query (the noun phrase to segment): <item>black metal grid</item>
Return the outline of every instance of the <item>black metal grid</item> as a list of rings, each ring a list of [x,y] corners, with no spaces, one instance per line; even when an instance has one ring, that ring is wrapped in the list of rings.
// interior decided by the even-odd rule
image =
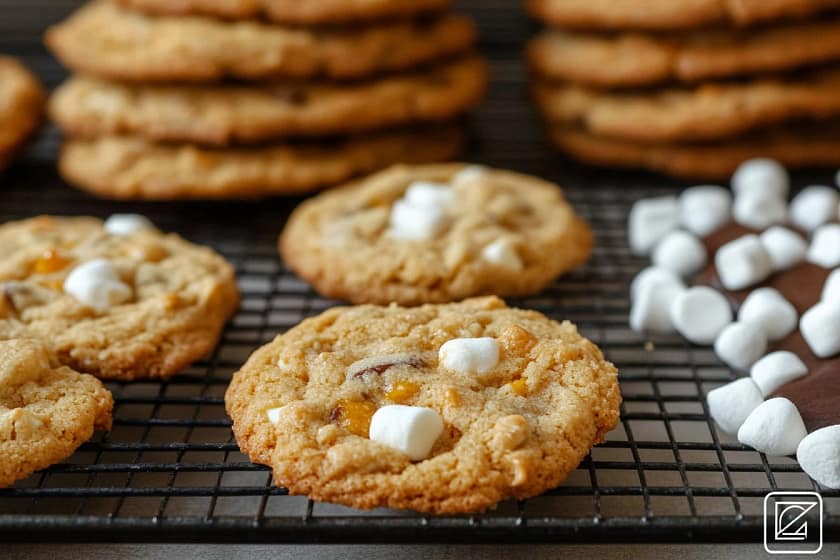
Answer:
[[[0,221],[45,213],[109,215],[113,211],[143,211],[161,226],[217,248],[236,265],[244,303],[213,354],[166,383],[110,383],[116,399],[114,430],[98,435],[67,460],[0,492],[0,541],[92,540],[99,541],[305,542],[622,541],[761,541],[763,496],[771,490],[816,488],[791,459],[758,454],[715,430],[702,398],[706,391],[734,378],[708,348],[692,347],[676,336],[646,340],[627,328],[629,280],[646,263],[628,253],[624,221],[631,203],[639,198],[668,192],[676,186],[653,176],[589,170],[569,164],[547,150],[527,102],[519,50],[531,27],[512,0],[461,2],[477,15],[484,31],[483,50],[492,60],[494,84],[490,98],[472,122],[471,160],[542,174],[566,185],[570,199],[596,230],[597,244],[592,262],[537,296],[512,303],[574,321],[619,366],[623,400],[621,425],[572,473],[564,486],[524,502],[506,502],[489,514],[438,518],[385,510],[362,512],[294,497],[271,485],[269,470],[249,463],[236,447],[224,412],[223,394],[231,375],[255,348],[307,317],[336,303],[318,296],[279,263],[274,240],[296,198],[257,204],[120,204],[96,200],[65,187],[52,170],[58,135],[48,129],[23,162],[0,179]],[[64,74],[36,42],[44,21],[58,19],[72,2],[0,0],[0,52],[18,52],[53,86]],[[824,490],[826,539],[840,540],[840,492]],[[798,179],[802,182],[830,177],[826,173]]]

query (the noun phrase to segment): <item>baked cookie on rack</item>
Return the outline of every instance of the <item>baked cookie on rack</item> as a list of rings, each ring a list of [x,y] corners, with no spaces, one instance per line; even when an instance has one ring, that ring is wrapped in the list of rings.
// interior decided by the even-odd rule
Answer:
[[[37,78],[18,61],[12,57],[0,56],[0,170],[6,167],[13,156],[28,137],[35,131],[42,119],[44,106],[45,94]]]
[[[68,367],[57,365],[53,356],[40,342],[29,339],[0,340],[0,458],[0,489],[35,472],[67,458],[98,429],[110,429],[113,400],[110,392],[94,377],[74,371]]]
[[[616,368],[568,322],[557,323],[536,312],[510,308],[494,296],[451,304],[425,305],[413,308],[366,306],[334,308],[305,321],[256,351],[234,377],[224,399],[239,446],[255,462],[272,466],[275,482],[293,493],[364,509],[379,507],[406,508],[428,513],[445,514],[487,510],[506,498],[526,498],[558,486],[618,421],[620,400]]]
[[[233,267],[211,249],[194,245],[173,234],[163,234],[140,215],[114,215],[104,223],[96,218],[44,216],[0,225],[0,316],[0,339],[37,338],[49,346],[61,364],[101,378],[125,380],[168,378],[213,349],[227,320],[238,307],[238,294]]]
[[[556,277],[584,263],[590,255],[593,237],[588,226],[575,212],[556,185],[518,173],[462,164],[440,164],[415,166],[397,166],[306,201],[293,212],[280,238],[280,251],[287,265],[324,295],[357,303],[399,303],[405,305],[458,300],[476,295],[522,296],[540,291]]]

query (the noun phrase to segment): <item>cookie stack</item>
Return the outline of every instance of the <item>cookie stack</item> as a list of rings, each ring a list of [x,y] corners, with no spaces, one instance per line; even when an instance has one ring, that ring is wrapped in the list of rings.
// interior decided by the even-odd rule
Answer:
[[[527,54],[535,78],[534,97],[549,126],[551,139],[561,150],[584,162],[611,166],[638,167],[694,179],[719,179],[729,176],[741,161],[757,156],[772,157],[791,167],[840,164],[840,28],[840,19],[827,11],[840,7],[839,0],[791,0],[768,2],[761,0],[709,0],[656,2],[641,9],[634,0],[604,0],[582,3],[575,0],[525,0],[530,13],[552,26],[531,41]]]
[[[64,22],[48,30],[45,42],[64,64],[79,73],[58,89],[50,102],[50,114],[67,136],[60,159],[61,174],[71,183],[105,197],[154,199],[255,197],[318,189],[395,163],[438,161],[458,155],[464,134],[456,120],[481,100],[486,84],[485,64],[471,50],[477,33],[470,19],[446,12],[449,0],[382,0],[371,2],[265,0],[243,3],[190,0],[169,3],[158,0],[97,0],[86,5]]]

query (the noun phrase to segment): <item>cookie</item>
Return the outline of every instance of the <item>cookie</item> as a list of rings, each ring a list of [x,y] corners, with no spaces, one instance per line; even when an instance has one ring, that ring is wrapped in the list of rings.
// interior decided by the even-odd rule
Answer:
[[[436,128],[383,132],[341,139],[293,143],[280,143],[247,148],[212,149],[186,144],[157,144],[135,137],[103,137],[90,140],[72,139],[64,142],[59,159],[59,171],[67,181],[82,189],[107,198],[122,199],[154,199],[159,200],[192,199],[253,198],[306,192],[337,184],[356,176],[375,171],[400,162],[424,163],[451,159],[461,152],[465,139],[460,126],[447,124]]]
[[[727,180],[741,162],[754,157],[771,157],[793,168],[817,166],[840,166],[840,127],[835,124],[822,123],[813,127],[785,127],[763,131],[758,131],[754,134],[718,143],[672,144],[646,144],[600,137],[578,129],[557,126],[550,129],[551,141],[560,149],[574,158],[586,163],[608,166],[643,168],[680,178],[700,180]]]
[[[794,19],[803,18],[840,7],[840,0],[648,0],[641,10],[637,0],[526,0],[526,9],[535,17],[554,26],[587,29],[642,29],[653,30],[686,29],[724,25],[747,26],[780,19]]]
[[[275,482],[293,493],[364,509],[383,506],[439,514],[486,510],[505,498],[528,498],[558,485],[618,421],[620,397],[616,371],[593,343],[581,337],[570,322],[557,323],[536,312],[510,308],[494,296],[450,304],[427,305],[412,308],[367,306],[335,308],[305,321],[256,351],[234,377],[224,399],[239,446],[253,461],[272,466]],[[408,450],[385,443],[394,428],[378,421],[388,413],[406,418]]]
[[[322,136],[364,131],[411,123],[450,120],[465,112],[479,101],[486,87],[485,63],[477,57],[471,56],[434,67],[426,71],[350,84],[271,84],[248,86],[151,86],[121,84],[80,77],[74,78],[60,87],[51,100],[50,112],[61,128],[72,135],[86,137],[115,134],[129,134],[156,140],[177,141],[193,141],[203,145],[223,146],[238,142],[252,142],[290,136]]]
[[[644,86],[669,81],[692,82],[791,70],[838,60],[840,56],[840,20],[789,24],[747,31],[699,31],[687,34],[649,35],[631,32],[612,35],[580,33],[556,29],[543,32],[530,42],[527,55],[532,69],[544,79],[570,81],[583,85],[612,88]]]
[[[451,0],[325,0],[303,2],[296,0],[114,0],[124,7],[141,11],[154,15],[202,15],[233,19],[264,18],[279,23],[299,25],[345,24],[392,18],[406,18],[444,10],[449,6]]]
[[[822,119],[840,114],[840,97],[836,94],[840,86],[840,71],[824,70],[793,80],[759,79],[745,83],[703,84],[693,88],[675,88],[643,93],[618,93],[602,92],[578,86],[538,83],[534,88],[537,103],[548,120],[554,123],[579,125],[592,134],[600,137],[647,142],[669,142],[724,139],[768,125],[796,119]]]
[[[23,142],[30,136],[41,122],[45,95],[41,86],[36,77],[14,58],[0,56],[0,170],[6,167]]]
[[[211,352],[225,323],[239,305],[234,270],[223,258],[208,248],[193,245],[174,234],[162,234],[141,217],[117,216],[105,223],[95,218],[68,218],[44,216],[0,225],[0,311],[0,339],[36,338],[48,343],[62,365],[108,380],[165,379]]]
[[[33,340],[0,340],[0,458],[0,488],[11,485],[14,481],[25,478],[37,470],[45,468],[68,457],[98,429],[110,429],[113,400],[109,391],[95,378],[52,363],[50,354],[42,344]]]
[[[564,198],[558,186],[530,176],[460,164],[441,164],[422,166],[398,166],[303,202],[292,214],[279,241],[283,261],[324,295],[357,303],[399,303],[404,305],[461,300],[469,296],[491,294],[516,297],[540,291],[559,275],[587,261],[592,247],[592,232]]]
[[[451,14],[428,20],[397,21],[363,27],[319,29],[284,27],[253,21],[229,22],[195,16],[151,17],[121,9],[107,2],[95,1],[78,11],[66,21],[50,28],[46,34],[47,45],[63,63],[74,70],[104,78],[125,81],[213,81],[225,78],[253,79],[321,77],[339,79],[358,78],[381,72],[403,70],[434,61],[467,50],[475,41],[475,27],[469,18]]]

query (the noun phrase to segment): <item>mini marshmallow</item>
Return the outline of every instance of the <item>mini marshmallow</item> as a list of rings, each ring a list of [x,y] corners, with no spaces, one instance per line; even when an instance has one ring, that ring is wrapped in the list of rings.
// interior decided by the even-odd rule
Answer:
[[[427,458],[432,448],[444,429],[444,424],[439,414],[431,408],[400,405],[389,405],[378,409],[371,419],[369,434],[370,440],[378,442],[403,452],[413,461],[419,461]]]
[[[800,321],[800,332],[814,354],[820,358],[828,358],[840,353],[840,304],[833,302],[821,302],[804,313]]]
[[[820,227],[813,233],[811,244],[808,251],[808,261],[824,268],[834,268],[840,266],[840,224],[828,224]]]
[[[773,398],[764,402],[754,409],[746,419],[738,431],[737,437],[739,442],[749,446],[760,452],[774,456],[784,456],[796,453],[799,443],[807,436],[807,431],[800,414],[794,403],[785,398]]]
[[[472,164],[464,167],[452,178],[451,183],[456,186],[462,186],[471,183],[480,179],[487,173],[487,169],[485,166]]]
[[[797,460],[805,473],[820,484],[831,489],[840,489],[840,425],[834,425],[819,429],[807,435],[800,443],[796,452]]]
[[[799,318],[798,313],[793,305],[785,299],[779,291],[773,288],[760,288],[750,293],[741,306],[738,313],[738,321],[754,324],[763,331],[768,341],[776,341],[785,337],[796,329]]]
[[[753,323],[736,322],[725,327],[715,341],[714,348],[717,355],[724,363],[737,370],[746,371],[766,353],[768,341],[760,326]]]
[[[390,217],[390,235],[396,239],[412,241],[420,241],[433,238],[446,226],[446,216],[443,210],[436,206],[422,206],[412,205],[403,200],[399,200],[394,203]]]
[[[707,401],[711,417],[725,433],[736,434],[752,411],[762,404],[763,398],[755,382],[750,378],[746,377],[737,380],[710,391],[707,395]]]
[[[733,216],[736,222],[751,229],[762,230],[774,224],[783,223],[787,217],[787,206],[784,199],[766,194],[745,194],[736,196],[733,208]]]
[[[675,331],[671,319],[670,311],[676,298],[686,290],[680,278],[664,276],[660,277],[649,276],[638,285],[638,290],[630,311],[630,327],[637,332],[648,332],[669,333]]]
[[[446,369],[466,373],[482,373],[492,370],[499,362],[499,343],[493,338],[487,337],[479,338],[461,338],[449,340],[439,348],[439,361]]]
[[[424,181],[414,181],[407,189],[404,195],[403,200],[412,206],[429,207],[437,207],[441,209],[445,209],[452,206],[455,200],[455,194],[453,190],[449,185]]]
[[[96,259],[82,264],[74,268],[66,278],[63,285],[64,291],[72,296],[82,303],[100,312],[131,299],[132,295],[132,289],[121,281],[111,262],[105,259]]]
[[[755,158],[743,162],[734,173],[731,182],[732,189],[737,196],[749,193],[755,193],[767,195],[781,199],[786,199],[789,191],[789,179],[787,171],[782,165],[774,160],[766,158]]]
[[[713,343],[726,326],[732,322],[733,314],[729,303],[723,295],[711,288],[703,286],[696,286],[682,292],[674,299],[670,312],[671,320],[677,331],[690,341],[696,344],[708,345]]]
[[[684,191],[679,199],[681,224],[688,230],[698,236],[705,236],[715,231],[730,220],[732,207],[732,195],[728,190],[718,186],[704,185],[689,188]]]
[[[153,223],[144,216],[137,214],[113,214],[104,222],[103,227],[109,234],[120,236],[124,236],[131,235],[140,231],[153,231],[156,229]]]
[[[266,410],[266,415],[270,423],[277,423],[280,419],[283,411],[286,407],[277,407]]]
[[[652,262],[656,266],[668,269],[683,277],[692,275],[700,271],[707,262],[707,255],[705,247],[698,238],[689,233],[677,230],[668,234],[657,244],[652,256]]]
[[[715,263],[718,276],[724,287],[729,290],[741,290],[765,280],[772,273],[772,264],[769,255],[757,235],[747,234],[720,247],[715,256]]]
[[[778,271],[785,270],[794,266],[805,260],[808,248],[807,244],[801,236],[795,232],[787,228],[780,226],[774,226],[761,233],[760,240],[770,258],[773,271]]]
[[[840,269],[835,269],[828,277],[824,285],[821,295],[821,300],[824,302],[835,302],[840,305]]]
[[[840,193],[835,189],[824,186],[809,186],[801,191],[790,203],[790,221],[804,231],[813,231],[820,226],[836,219],[840,200]]]
[[[628,233],[631,250],[637,255],[648,255],[655,245],[668,233],[679,226],[679,204],[677,198],[672,196],[642,199],[635,202],[630,212],[628,226]]]
[[[807,367],[797,355],[788,351],[777,351],[763,357],[754,364],[750,370],[750,374],[764,397],[768,396],[784,385],[807,374]]]
[[[635,301],[638,297],[643,287],[649,283],[663,281],[678,285],[684,287],[683,281],[672,271],[664,268],[652,266],[644,269],[634,278],[631,284],[630,291],[631,301]]]
[[[508,238],[500,238],[484,247],[481,254],[482,258],[486,261],[499,266],[505,268],[515,271],[519,271],[523,269],[524,265],[521,258],[517,252],[514,243]]]

